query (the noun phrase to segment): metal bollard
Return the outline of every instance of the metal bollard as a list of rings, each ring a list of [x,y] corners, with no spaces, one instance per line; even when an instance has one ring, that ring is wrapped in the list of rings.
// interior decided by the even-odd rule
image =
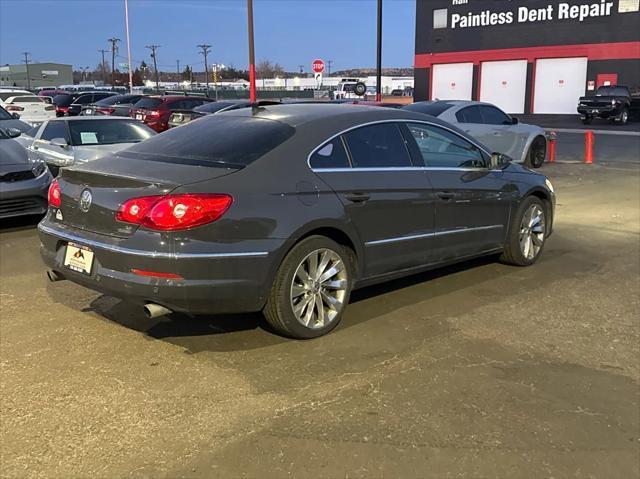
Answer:
[[[548,134],[548,162],[553,163],[551,162],[555,162],[555,155],[557,136],[556,132],[553,131]]]
[[[585,157],[584,162],[587,164],[592,164],[593,162],[594,135],[593,131],[585,131]]]

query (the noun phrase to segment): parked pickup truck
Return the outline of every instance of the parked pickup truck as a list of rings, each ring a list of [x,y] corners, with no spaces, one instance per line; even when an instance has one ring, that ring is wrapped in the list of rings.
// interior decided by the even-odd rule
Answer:
[[[597,89],[594,95],[580,98],[577,110],[584,124],[590,124],[594,118],[608,119],[619,124],[626,124],[629,118],[640,113],[640,96],[631,94],[628,87],[624,86],[615,85],[611,86],[602,86]]]

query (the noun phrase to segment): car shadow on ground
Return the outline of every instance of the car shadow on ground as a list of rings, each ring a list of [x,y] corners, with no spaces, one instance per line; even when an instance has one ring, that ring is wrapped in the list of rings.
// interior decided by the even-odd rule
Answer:
[[[0,234],[20,231],[31,230],[37,227],[38,224],[43,217],[44,216],[38,215],[30,215],[28,216],[23,216],[2,220],[2,228],[0,228]]]
[[[109,321],[142,333],[150,339],[166,341],[186,348],[189,352],[247,350],[278,344],[289,340],[279,335],[267,322],[261,312],[251,313],[198,316],[194,317],[177,313],[154,319],[147,319],[140,306],[133,305],[105,295],[95,298],[83,312],[94,312]],[[507,267],[496,263],[497,256],[489,256],[421,273],[357,290],[352,293],[350,304],[340,325],[335,334],[400,308],[450,292],[454,289],[462,289],[494,278],[498,269]],[[466,272],[470,270],[476,271],[471,275],[462,275],[455,279],[455,286],[449,280],[444,287],[432,288],[428,286],[435,280]],[[407,291],[418,287],[419,291]]]

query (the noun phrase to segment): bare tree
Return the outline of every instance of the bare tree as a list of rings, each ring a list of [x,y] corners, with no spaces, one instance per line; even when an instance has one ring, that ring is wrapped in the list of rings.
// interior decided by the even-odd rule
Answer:
[[[285,72],[283,67],[278,63],[273,63],[267,59],[263,59],[258,62],[256,69],[258,76],[262,78],[268,78],[278,76],[283,76]]]

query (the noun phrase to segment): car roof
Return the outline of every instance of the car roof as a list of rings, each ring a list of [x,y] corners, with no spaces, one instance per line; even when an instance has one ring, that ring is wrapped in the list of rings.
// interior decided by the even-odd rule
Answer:
[[[366,121],[397,120],[423,120],[427,119],[439,124],[444,122],[424,114],[410,111],[384,107],[346,104],[320,104],[297,103],[265,106],[255,108],[247,108],[220,113],[219,115],[251,117],[275,120],[296,127],[340,118],[355,125]]]

